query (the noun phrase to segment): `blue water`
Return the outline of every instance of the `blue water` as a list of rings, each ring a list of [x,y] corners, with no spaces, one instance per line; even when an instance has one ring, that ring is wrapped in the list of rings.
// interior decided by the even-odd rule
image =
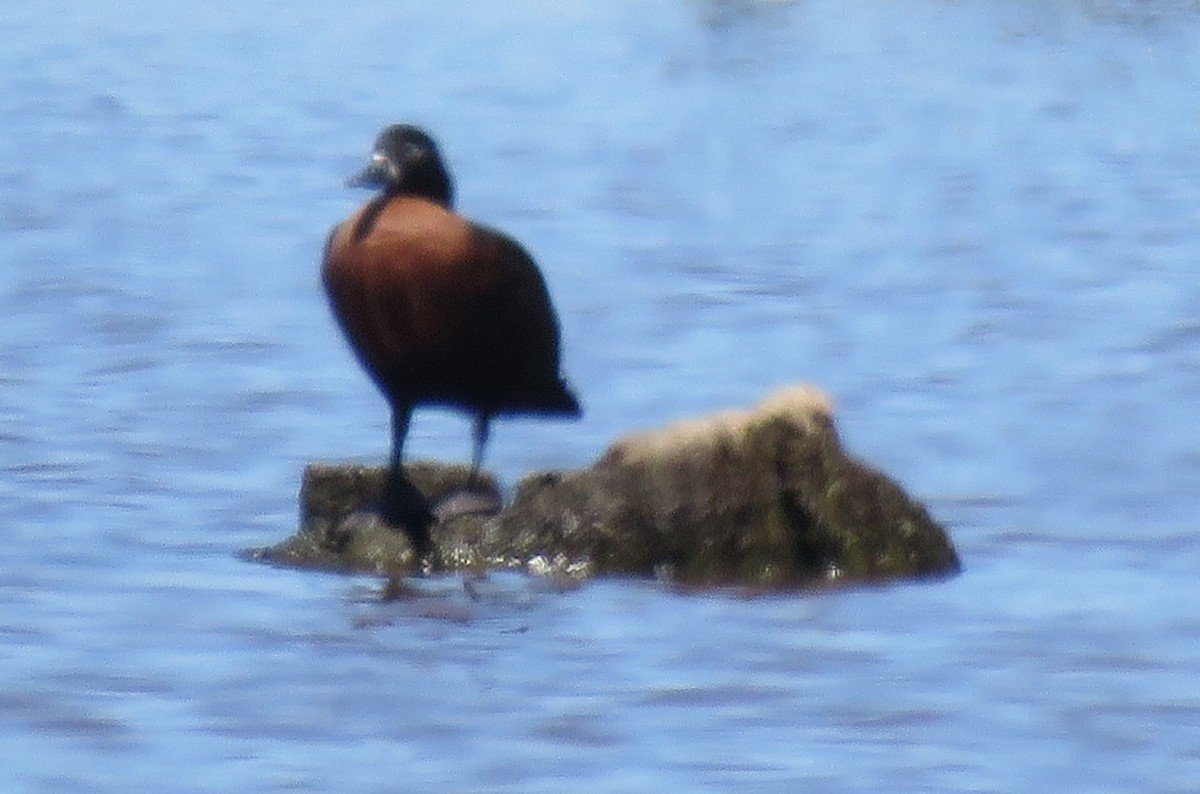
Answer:
[[[359,3],[83,3],[47,0],[0,9],[0,783],[5,791],[1184,792],[1200,788],[1200,609],[1191,595],[1200,572],[1200,14],[1186,2],[609,0],[605,2]],[[847,447],[897,478],[950,528],[966,570],[948,582],[804,595],[683,594],[647,581],[603,581],[565,590],[514,575],[421,581],[417,598],[381,603],[376,580],[263,568],[238,553],[294,531],[299,473],[307,460],[383,460],[386,410],[342,344],[318,290],[317,261],[326,230],[365,197],[341,187],[385,122],[413,120],[434,130],[456,175],[464,212],[514,233],[541,261],[562,318],[568,372],[588,410],[582,423],[511,421],[497,425],[488,461],[509,483],[529,470],[587,465],[618,434],[753,401],[780,384],[809,380],[832,394]],[[412,454],[460,460],[469,455],[468,424],[453,414],[422,412],[413,427]]]

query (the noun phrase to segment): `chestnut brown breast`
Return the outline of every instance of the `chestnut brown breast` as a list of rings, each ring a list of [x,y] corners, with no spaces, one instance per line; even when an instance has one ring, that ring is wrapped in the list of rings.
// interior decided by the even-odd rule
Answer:
[[[531,257],[510,237],[468,221],[437,204],[422,198],[381,194],[332,231],[325,254],[322,277],[333,311],[364,367],[392,404],[440,404],[488,414],[535,413],[579,414],[579,406],[559,376],[559,330],[544,281]]]

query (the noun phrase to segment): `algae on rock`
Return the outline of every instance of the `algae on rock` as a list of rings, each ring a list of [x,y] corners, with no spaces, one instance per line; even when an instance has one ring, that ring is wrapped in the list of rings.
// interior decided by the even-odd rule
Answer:
[[[845,454],[837,436],[828,399],[813,387],[795,386],[778,391],[752,410],[725,412],[618,439],[590,468],[530,475],[520,480],[512,504],[494,515],[461,515],[434,525],[435,568],[450,570],[522,568],[540,573],[654,575],[693,585],[807,586],[831,581],[864,582],[954,574],[959,568],[958,557],[945,531],[889,477]],[[281,564],[341,568],[395,576],[412,571],[417,564],[405,534],[384,525],[372,510],[383,484],[383,467],[309,465],[302,488],[302,528],[297,535],[256,555]],[[405,467],[411,481],[433,503],[466,483],[467,467],[424,462]]]

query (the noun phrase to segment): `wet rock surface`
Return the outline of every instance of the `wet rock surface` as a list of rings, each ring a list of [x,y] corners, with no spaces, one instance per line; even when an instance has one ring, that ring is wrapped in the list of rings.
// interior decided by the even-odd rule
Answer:
[[[478,479],[472,493],[464,496],[468,467],[416,461],[406,467],[407,475],[440,515],[432,530],[435,552],[423,563],[416,559],[406,534],[381,522],[375,509],[384,481],[384,467],[312,464],[306,468],[301,493],[301,531],[280,544],[253,552],[255,558],[286,565],[401,575],[420,570],[483,571],[501,568],[569,578],[608,575],[656,576],[687,585],[811,586],[834,582],[873,582],[953,574],[959,569],[959,559],[945,531],[889,477],[846,454],[837,436],[828,399],[812,387],[794,386],[775,393],[754,409],[725,412],[618,439],[593,465],[585,469],[532,474],[519,481],[512,503],[497,512],[480,512],[501,502],[497,485],[488,474]]]

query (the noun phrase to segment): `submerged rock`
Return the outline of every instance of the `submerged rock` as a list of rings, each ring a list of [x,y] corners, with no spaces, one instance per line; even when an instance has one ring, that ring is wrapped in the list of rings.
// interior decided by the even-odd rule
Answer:
[[[519,482],[511,505],[497,513],[448,516],[434,526],[435,568],[449,570],[523,569],[556,576],[623,575],[656,576],[693,585],[807,586],[831,581],[864,582],[953,574],[960,561],[944,530],[890,478],[845,454],[836,434],[829,400],[812,387],[796,386],[778,391],[752,410],[725,412],[618,439],[593,465],[585,469],[528,475]],[[297,535],[254,556],[282,564],[358,570],[390,575],[412,572],[417,564],[406,535],[381,523],[372,507],[379,497],[385,471],[382,467],[313,465],[306,468],[301,494],[302,527]],[[466,484],[467,467],[424,462],[405,467],[414,484],[434,505]],[[489,476],[483,486],[495,495],[496,483]]]

